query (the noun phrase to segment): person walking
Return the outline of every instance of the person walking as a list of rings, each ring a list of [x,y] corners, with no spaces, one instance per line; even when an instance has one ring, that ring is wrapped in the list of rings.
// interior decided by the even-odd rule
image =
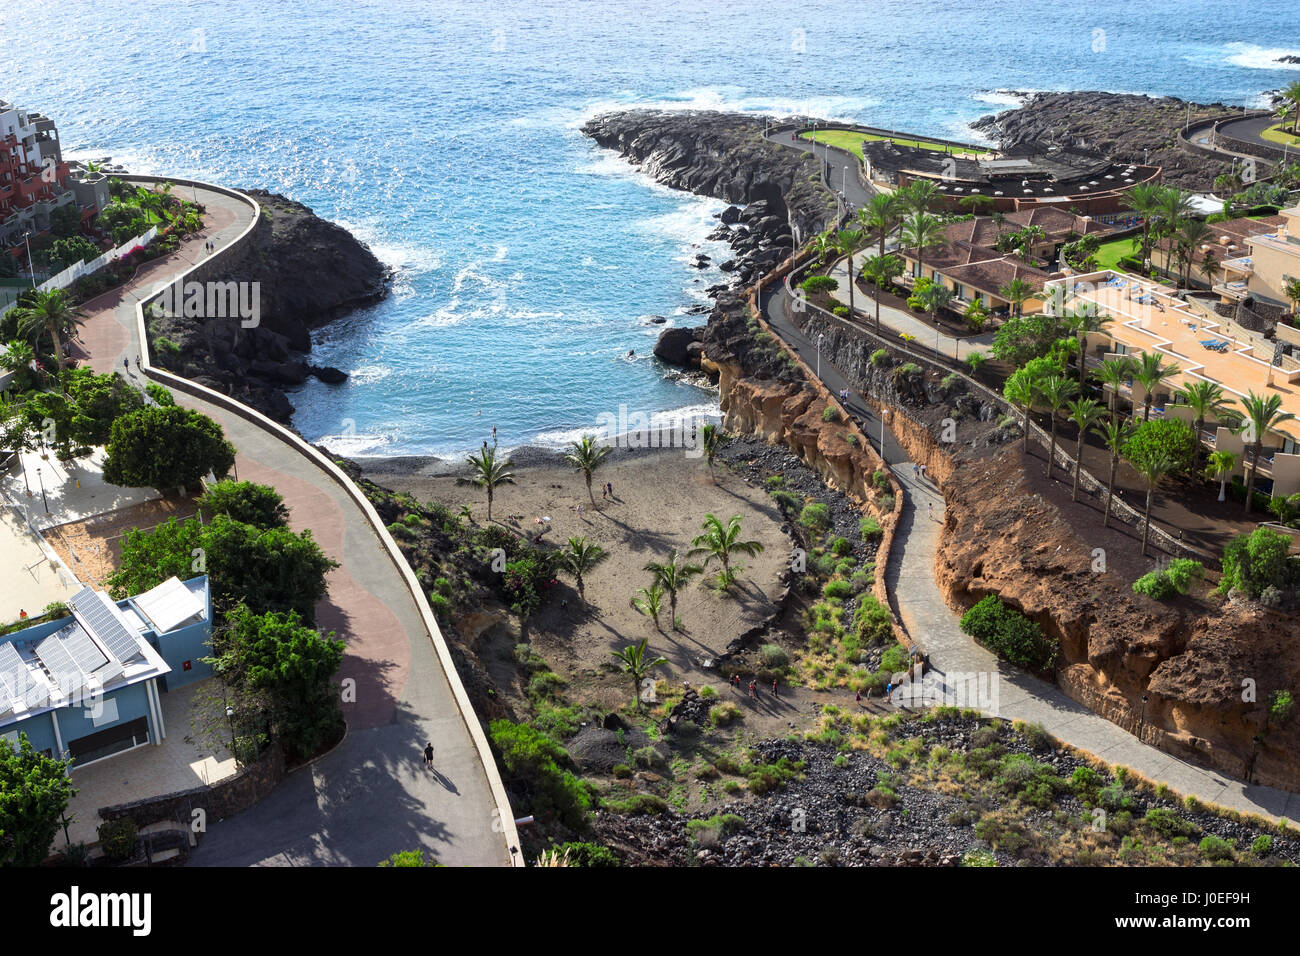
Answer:
[[[772,691],[774,698],[779,698],[778,680],[775,677],[772,682]]]
[[[430,740],[424,749],[425,768],[433,768],[433,763],[434,749]]]
[[[614,500],[615,497],[612,486],[612,482],[608,482],[607,485],[610,500]]]
[[[751,679],[748,686],[748,694],[750,698],[756,698],[756,683],[754,679]]]
[[[857,690],[855,696],[856,704],[860,709],[862,705],[862,697],[861,690]]]

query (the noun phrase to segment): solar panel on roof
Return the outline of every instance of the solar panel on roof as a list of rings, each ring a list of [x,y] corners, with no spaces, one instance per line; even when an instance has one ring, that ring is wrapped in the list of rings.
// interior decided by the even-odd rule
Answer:
[[[11,644],[0,645],[0,713],[8,713],[15,710],[15,704],[20,702],[29,707],[39,706],[43,701],[35,683],[26,664]]]
[[[85,588],[69,601],[74,614],[86,629],[105,644],[118,661],[127,662],[141,655],[137,637],[129,631],[101,596],[91,588]]]
[[[76,695],[85,688],[85,676],[61,640],[57,633],[42,640],[35,648],[36,655],[64,695],[71,698]]]
[[[102,683],[114,679],[123,673],[122,665],[115,658],[111,659],[101,648],[94,643],[86,632],[80,625],[65,629],[64,645],[82,671],[88,675],[94,675]]]

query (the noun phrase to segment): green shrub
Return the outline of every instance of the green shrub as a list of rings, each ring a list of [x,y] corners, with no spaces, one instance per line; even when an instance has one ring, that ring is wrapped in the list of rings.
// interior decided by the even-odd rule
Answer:
[[[852,586],[848,581],[840,580],[834,580],[827,583],[823,588],[823,595],[828,598],[846,599],[852,596]]]
[[[837,305],[830,311],[837,316],[843,318],[848,318],[851,313],[847,305]]]
[[[1225,548],[1222,561],[1223,573],[1218,591],[1225,594],[1234,588],[1253,599],[1258,598],[1267,587],[1279,588],[1285,583],[1289,538],[1261,526],[1250,534],[1234,538]]]
[[[558,856],[563,857],[567,854],[569,866],[574,867],[617,867],[621,865],[621,861],[615,852],[608,847],[600,844],[588,842],[568,842],[553,848]]]
[[[784,484],[784,476],[780,475],[771,475],[766,478],[765,485],[769,491],[782,487]]]
[[[1131,587],[1135,593],[1143,594],[1157,600],[1163,600],[1177,595],[1177,590],[1164,572],[1152,571],[1138,578]]]
[[[718,695],[716,689],[709,685],[703,685],[699,691],[699,696],[704,699],[712,699],[717,698]]]
[[[633,770],[629,765],[620,763],[613,766],[612,771],[613,776],[620,779],[626,779],[633,776]]]
[[[1199,849],[1202,856],[1211,861],[1230,860],[1234,857],[1234,847],[1233,842],[1211,835],[1202,839],[1199,845]]]
[[[1251,853],[1258,857],[1266,857],[1272,850],[1273,839],[1270,835],[1264,834],[1260,834],[1252,843],[1250,849]]]
[[[885,367],[890,361],[890,354],[884,347],[876,350],[871,354],[870,359],[871,364],[876,367]]]
[[[1021,613],[1007,605],[994,595],[989,595],[968,610],[961,619],[961,628],[981,643],[1018,666],[1038,670],[1046,670],[1054,663],[1056,650],[1047,640],[1039,626]]]
[[[763,644],[759,652],[764,667],[771,669],[785,668],[789,663],[788,655],[784,649],[774,644]]]
[[[868,515],[863,517],[860,522],[860,532],[865,541],[875,540],[880,538],[883,534],[883,529],[877,520],[872,516]]]
[[[873,472],[872,481],[876,489],[882,492],[888,492],[891,486],[888,473],[883,469],[877,469]]]
[[[815,293],[828,292],[832,291],[838,288],[838,281],[832,277],[819,275],[809,277],[800,283],[800,288],[810,295]]]
[[[722,814],[703,820],[697,819],[687,821],[687,833],[704,846],[712,846],[745,827],[745,820],[737,814]]]
[[[668,804],[661,798],[651,794],[633,794],[624,799],[618,800],[604,800],[605,808],[617,814],[630,816],[647,815],[659,815],[668,811]]]
[[[711,707],[709,713],[710,723],[715,727],[724,727],[743,717],[743,712],[734,702],[725,701]]]
[[[1203,576],[1203,565],[1199,562],[1189,559],[1175,559],[1166,569],[1150,572],[1134,582],[1133,588],[1134,592],[1144,594],[1157,600],[1164,600],[1179,594],[1185,594],[1189,592],[1193,584]]]
[[[129,859],[134,855],[138,831],[138,827],[134,820],[125,817],[101,824],[97,830],[99,843],[106,857],[113,862],[120,862]]]
[[[1181,818],[1172,809],[1155,807],[1148,810],[1143,820],[1145,824],[1166,837],[1190,836],[1198,830],[1194,824]]]
[[[501,755],[501,763],[508,777],[521,783],[530,796],[532,812],[544,817],[553,816],[574,829],[585,829],[592,796],[589,786],[570,771],[572,760],[563,746],[539,730],[526,724],[516,724],[506,719],[492,721],[489,728],[491,741]]]
[[[829,423],[838,422],[842,419],[839,412],[834,406],[828,405],[823,411],[822,416],[822,420]]]
[[[895,497],[891,494],[882,494],[878,500],[877,504],[881,511],[886,514],[890,514],[894,512],[895,506]]]
[[[821,534],[830,528],[830,519],[828,507],[824,504],[817,502],[810,502],[804,506],[799,519],[800,523],[809,530],[817,534]]]
[[[770,492],[773,498],[777,503],[783,514],[790,515],[794,513],[798,510],[800,504],[799,499],[795,494],[781,490],[774,490]]]
[[[842,557],[850,554],[852,550],[852,544],[845,537],[838,537],[831,543],[831,551],[835,554]]]
[[[447,623],[451,612],[451,604],[447,597],[441,594],[434,592],[429,592],[428,598],[430,607],[438,621],[441,623]]]
[[[634,765],[646,769],[657,769],[666,766],[666,759],[653,744],[633,750],[632,757]]]
[[[864,646],[883,643],[893,637],[891,612],[872,595],[863,595],[854,614],[854,620],[858,639]]]

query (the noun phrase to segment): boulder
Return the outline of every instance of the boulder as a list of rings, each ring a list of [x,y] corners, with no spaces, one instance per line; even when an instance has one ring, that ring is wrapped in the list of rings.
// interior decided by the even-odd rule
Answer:
[[[719,217],[720,221],[726,225],[733,225],[739,221],[743,211],[738,207],[734,205],[728,205],[721,213]]]
[[[678,367],[699,368],[699,350],[692,354],[689,348],[690,344],[702,342],[705,327],[686,328],[682,326],[663,330],[654,346],[654,355],[664,362]]]
[[[347,374],[336,368],[332,367],[310,365],[308,368],[309,373],[314,376],[320,381],[327,384],[339,384],[347,380]]]

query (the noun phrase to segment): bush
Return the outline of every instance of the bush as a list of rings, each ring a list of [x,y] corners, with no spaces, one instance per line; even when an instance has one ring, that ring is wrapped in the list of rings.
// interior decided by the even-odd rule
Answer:
[[[873,473],[872,478],[872,482],[875,488],[881,492],[888,492],[891,486],[888,473],[883,469],[876,469]]]
[[[786,491],[778,490],[774,490],[770,492],[773,498],[777,503],[783,513],[787,515],[793,514],[799,507],[799,498],[794,494]]]
[[[1272,848],[1273,840],[1270,835],[1262,834],[1253,841],[1250,848],[1251,853],[1258,857],[1265,857],[1271,852]]]
[[[1132,590],[1136,593],[1143,594],[1157,600],[1164,600],[1178,594],[1176,589],[1165,573],[1153,571],[1142,576],[1133,583]]]
[[[1222,562],[1223,573],[1219,588],[1220,594],[1234,588],[1253,599],[1258,599],[1267,587],[1280,588],[1285,582],[1287,568],[1288,538],[1261,526],[1250,534],[1236,537],[1225,548]]]
[[[857,635],[862,645],[871,645],[883,643],[893,638],[892,619],[889,609],[883,605],[873,595],[863,595],[853,616]]]
[[[145,487],[167,490],[191,486],[209,472],[220,478],[229,473],[234,463],[234,448],[225,438],[220,425],[198,412],[174,406],[169,407],[151,406],[129,413],[113,421],[103,473],[105,482],[128,487]]]
[[[828,507],[823,503],[813,502],[805,505],[801,513],[799,521],[804,527],[817,534],[824,533],[830,526],[830,519]]]
[[[634,794],[622,800],[605,801],[605,807],[612,812],[622,815],[659,815],[668,811],[668,804],[661,798],[651,794]]]
[[[607,847],[600,844],[588,842],[568,842],[553,848],[558,856],[563,857],[567,854],[570,867],[617,867],[621,865],[620,859],[614,851]]]
[[[869,515],[862,518],[860,522],[860,531],[864,540],[878,540],[883,534],[883,529],[877,520],[872,516]]]
[[[823,422],[833,423],[841,421],[841,417],[839,411],[833,406],[829,405],[823,410],[822,417]]]
[[[848,581],[838,580],[826,582],[826,584],[823,589],[823,595],[828,598],[846,599],[852,596],[852,586]]]
[[[1148,810],[1143,820],[1145,824],[1169,839],[1180,836],[1190,836],[1198,829],[1195,825],[1181,818],[1172,809],[1156,807]]]
[[[890,363],[890,354],[884,347],[876,350],[871,354],[870,359],[871,364],[876,367],[883,367]]]
[[[501,762],[508,776],[527,793],[532,811],[543,817],[553,816],[574,829],[585,829],[592,797],[589,786],[567,769],[573,765],[569,754],[559,743],[540,731],[526,724],[516,724],[506,719],[492,721],[489,729],[492,743],[501,754]]]
[[[838,288],[838,281],[831,276],[811,276],[800,283],[800,288],[810,295],[823,292],[829,292]]]
[[[994,595],[989,595],[967,611],[960,620],[961,628],[981,643],[1018,666],[1036,670],[1047,670],[1055,661],[1055,649],[1047,640],[1040,627],[1018,611],[1005,604]]]
[[[724,727],[743,717],[743,712],[734,702],[726,701],[712,706],[709,711],[710,723],[715,727]]]
[[[283,527],[287,525],[289,513],[281,495],[272,487],[247,481],[222,480],[208,487],[197,503],[205,517],[210,521],[215,515],[223,514],[232,519],[261,528]]]
[[[831,310],[834,315],[843,318],[848,318],[851,313],[847,305],[837,305]]]
[[[831,550],[834,554],[842,557],[850,554],[852,550],[852,546],[848,539],[841,537],[837,537],[832,543]]]
[[[1203,838],[1199,845],[1201,855],[1207,859],[1212,861],[1231,860],[1234,855],[1234,847],[1233,842],[1211,835]]]
[[[649,745],[633,751],[632,757],[634,765],[646,769],[657,769],[666,766],[666,760],[656,747]]]
[[[895,509],[895,497],[891,494],[882,494],[877,503],[881,511],[886,514],[892,514]]]
[[[100,824],[97,831],[100,845],[106,857],[113,862],[121,862],[129,859],[134,855],[138,832],[137,824],[131,818],[121,818]]]

